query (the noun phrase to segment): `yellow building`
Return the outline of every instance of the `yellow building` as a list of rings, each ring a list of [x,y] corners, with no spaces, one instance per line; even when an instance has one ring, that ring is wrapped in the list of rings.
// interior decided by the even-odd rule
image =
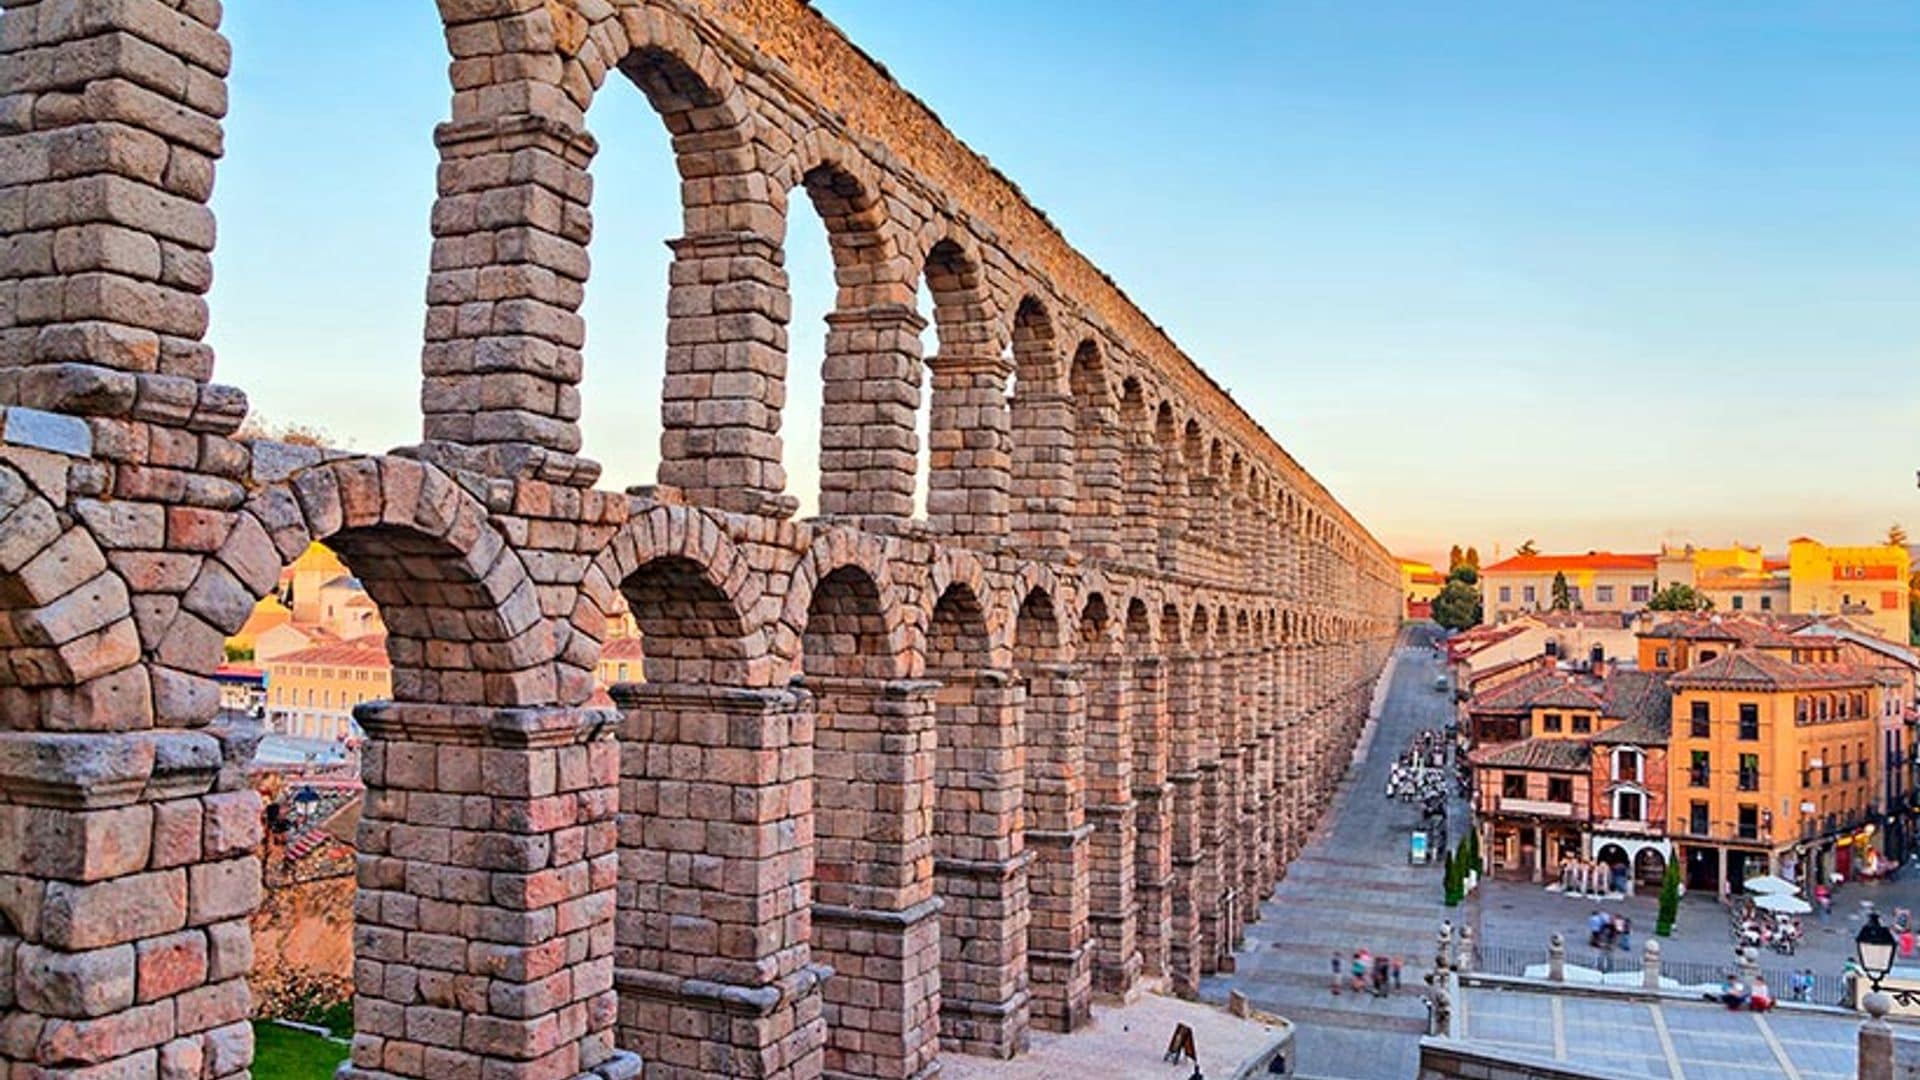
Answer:
[[[1880,545],[1849,547],[1829,547],[1805,536],[1789,541],[1790,602],[1793,613],[1839,614],[1891,641],[1905,644],[1909,639],[1909,579],[1912,561],[1904,545]]]
[[[1730,548],[1700,549],[1693,551],[1693,587],[1709,599],[1715,611],[1732,612],[1785,613],[1792,610],[1787,560],[1768,559],[1760,547],[1735,544]]]
[[[334,740],[352,732],[352,708],[360,703],[391,698],[392,677],[385,636],[371,636],[349,641],[323,644],[281,655],[265,662],[267,677],[267,715],[270,727],[283,735]]]
[[[1426,618],[1431,616],[1431,603],[1445,585],[1446,577],[1431,564],[1415,560],[1401,559],[1399,563],[1406,618]]]
[[[1572,609],[1606,612],[1629,612],[1643,609],[1655,593],[1658,555],[1593,551],[1582,554],[1545,554],[1517,555],[1481,569],[1482,594],[1489,621],[1500,621],[1520,613],[1549,610],[1554,603],[1553,584],[1556,576],[1565,576]]]
[[[1737,647],[1696,663],[1669,678],[1673,708],[1668,766],[1668,834],[1675,842],[1689,889],[1737,891],[1745,880],[1768,872],[1799,881],[1804,876],[1855,875],[1858,836],[1870,826],[1877,783],[1874,766],[1882,711],[1895,706],[1874,669],[1840,662],[1837,644],[1796,639],[1760,647]]]

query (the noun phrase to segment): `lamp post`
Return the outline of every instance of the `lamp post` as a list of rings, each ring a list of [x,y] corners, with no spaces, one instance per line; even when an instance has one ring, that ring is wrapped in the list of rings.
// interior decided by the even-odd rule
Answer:
[[[1896,947],[1895,939],[1890,930],[1883,925],[1877,912],[1869,912],[1867,921],[1856,937],[1856,958],[1862,971],[1869,979],[1873,991],[1879,991],[1883,980],[1892,968]]]

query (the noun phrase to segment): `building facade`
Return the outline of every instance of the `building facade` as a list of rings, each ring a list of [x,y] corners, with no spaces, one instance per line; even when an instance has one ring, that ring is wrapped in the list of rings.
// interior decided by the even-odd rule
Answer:
[[[1516,555],[1481,569],[1484,610],[1491,622],[1525,613],[1546,611],[1554,607],[1554,585],[1556,578],[1565,577],[1571,608],[1597,612],[1626,613],[1642,610],[1654,595],[1658,556],[1651,554],[1592,552],[1581,554],[1550,554]]]
[[[1911,561],[1906,547],[1898,545],[1831,547],[1807,537],[1798,537],[1789,542],[1790,605],[1794,613],[1840,615],[1867,627],[1886,640],[1904,645],[1910,640],[1909,608]]]

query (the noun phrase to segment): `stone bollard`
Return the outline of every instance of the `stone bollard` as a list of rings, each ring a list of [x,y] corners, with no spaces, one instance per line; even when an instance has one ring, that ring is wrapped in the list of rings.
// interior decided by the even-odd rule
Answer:
[[[1436,947],[1434,969],[1436,973],[1443,973],[1450,969],[1451,963],[1452,941],[1452,927],[1450,923],[1443,923],[1441,928],[1436,932]]]
[[[1885,1019],[1891,1007],[1892,1001],[1884,992],[1874,991],[1867,994],[1862,1004],[1869,1018],[1860,1026],[1857,1037],[1857,1068],[1856,1077],[1860,1080],[1892,1080],[1896,1076],[1894,1034]]]
[[[1455,970],[1464,973],[1471,973],[1474,968],[1474,955],[1473,932],[1470,926],[1461,926],[1459,933],[1459,942]]]
[[[1565,981],[1565,965],[1566,949],[1563,936],[1557,932],[1550,937],[1548,957],[1548,972],[1547,976],[1550,981],[1561,982]]]
[[[1757,950],[1752,947],[1741,947],[1736,950],[1737,956],[1737,967],[1740,978],[1750,986],[1760,975],[1760,970]]]
[[[1642,967],[1643,971],[1643,988],[1650,990],[1660,989],[1661,965],[1661,944],[1656,940],[1647,940],[1643,947]]]

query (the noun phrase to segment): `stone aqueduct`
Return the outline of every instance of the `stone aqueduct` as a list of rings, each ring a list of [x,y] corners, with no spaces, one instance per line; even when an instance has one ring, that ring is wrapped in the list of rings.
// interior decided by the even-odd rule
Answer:
[[[1012,1056],[1034,1028],[1073,1029],[1097,994],[1124,996],[1152,977],[1185,992],[1223,965],[1341,774],[1396,625],[1398,576],[1384,549],[999,175],[801,0],[441,0],[453,93],[433,216],[420,445],[376,456],[236,440],[246,398],[215,382],[205,333],[215,225],[208,207],[230,66],[218,0],[4,0],[0,27],[0,958],[0,1078],[244,1076],[250,1065],[247,917],[258,902],[258,803],[239,773],[255,734],[221,719],[212,678],[227,636],[311,539],[335,546],[384,611],[397,700],[367,707],[352,1075],[433,1078],[695,1077],[930,1076],[942,1050]],[[590,200],[588,106],[610,77],[639,86],[671,131],[686,215],[672,264],[660,484],[623,494],[601,491],[577,435]],[[821,517],[797,522],[779,459],[788,309],[782,249],[787,200],[800,190],[828,225],[838,288],[824,363]],[[646,682],[615,688],[616,710],[585,708],[609,622],[630,608],[644,635]],[[923,370],[932,408],[927,518],[912,521]],[[939,355],[920,355],[922,276],[932,293]]]

